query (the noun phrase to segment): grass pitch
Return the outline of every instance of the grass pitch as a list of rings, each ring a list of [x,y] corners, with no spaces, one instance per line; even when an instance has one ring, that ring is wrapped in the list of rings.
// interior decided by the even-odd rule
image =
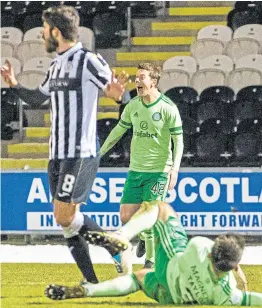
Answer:
[[[68,264],[2,264],[2,273],[1,308],[51,308],[55,307],[62,308],[79,308],[83,307],[110,308],[115,308],[119,307],[124,308],[161,307],[171,307],[173,306],[161,306],[147,297],[140,291],[124,297],[98,298],[94,298],[74,299],[62,301],[53,301],[47,298],[43,295],[46,285],[52,283],[68,285],[72,286],[79,283],[82,277],[76,265]],[[248,280],[249,291],[253,291],[262,292],[262,266],[254,265],[252,266],[242,266]],[[107,265],[95,265],[95,269],[100,281],[116,277],[116,272],[114,266],[106,264]],[[141,265],[134,268],[136,269],[141,268]]]

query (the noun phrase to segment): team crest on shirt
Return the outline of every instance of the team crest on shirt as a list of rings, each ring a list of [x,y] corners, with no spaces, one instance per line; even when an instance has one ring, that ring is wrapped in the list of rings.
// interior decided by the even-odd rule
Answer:
[[[152,116],[153,120],[156,121],[162,120],[161,119],[162,117],[160,113],[159,112],[155,112]]]
[[[68,62],[66,68],[66,72],[69,73],[70,71],[73,67],[73,66],[72,62]]]

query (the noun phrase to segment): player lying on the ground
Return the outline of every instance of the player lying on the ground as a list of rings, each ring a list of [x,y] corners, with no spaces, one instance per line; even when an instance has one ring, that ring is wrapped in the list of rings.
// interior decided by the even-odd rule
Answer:
[[[227,234],[221,235],[214,241],[204,237],[195,237],[188,242],[187,234],[180,223],[176,213],[169,204],[162,202],[142,202],[142,207],[127,224],[114,233],[100,233],[94,232],[90,238],[90,242],[102,246],[110,244],[115,251],[127,249],[128,241],[144,229],[154,228],[156,239],[156,255],[155,270],[149,269],[143,269],[133,274],[120,277],[97,284],[89,284],[73,287],[50,285],[45,289],[45,295],[53,300],[83,297],[98,297],[127,295],[142,289],[146,295],[162,304],[176,304],[227,305],[262,306],[262,293],[243,291],[237,288],[237,284],[232,270],[238,270],[244,247],[244,239],[238,234]]]

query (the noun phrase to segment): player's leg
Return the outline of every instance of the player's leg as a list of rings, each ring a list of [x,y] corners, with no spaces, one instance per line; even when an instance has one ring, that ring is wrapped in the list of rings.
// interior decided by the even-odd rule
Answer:
[[[120,218],[123,224],[127,223],[130,219],[139,209],[142,202],[142,192],[143,192],[141,180],[141,173],[132,171],[129,171],[127,177],[124,187],[123,194],[120,203]]]
[[[163,173],[156,172],[154,173],[142,173],[143,179],[143,198],[142,196],[143,201],[150,201],[157,200],[164,201],[166,196],[168,185],[168,173]],[[143,232],[142,235],[145,241],[145,250],[146,254],[145,263],[145,268],[151,268],[154,266],[155,258],[155,251],[154,246],[155,242],[153,229],[150,229]],[[141,240],[138,246],[141,250],[142,244]],[[142,254],[142,251],[136,251],[141,254]]]
[[[141,286],[147,295],[162,304],[168,304],[173,302],[168,286],[166,278],[166,273],[168,262],[173,255],[172,252],[180,252],[185,248],[186,236],[182,235],[182,245],[176,245],[177,238],[181,237],[181,229],[178,230],[179,234],[174,234],[174,227],[180,226],[177,220],[176,214],[172,208],[166,203],[159,204],[160,202],[154,203],[152,207],[148,203],[144,202],[139,212],[141,212],[134,215],[146,218],[143,214],[147,211],[158,208],[156,220],[157,220],[154,230],[156,234],[157,243],[156,248],[156,268],[154,273],[147,269],[138,272],[134,275],[128,275],[94,285],[88,284],[76,287],[69,287],[53,285],[48,286],[45,292],[46,296],[52,299],[62,299],[80,297],[118,296],[128,294],[137,291]],[[130,226],[135,217],[133,217],[122,229]],[[128,236],[132,237],[131,232]],[[125,233],[127,236],[127,229]]]
[[[88,245],[84,239],[79,233],[82,228],[99,231],[101,230],[90,218],[86,217],[80,212],[78,210],[81,203],[87,201],[87,194],[92,184],[91,181],[88,183],[84,183],[84,186],[79,187],[81,181],[84,174],[83,170],[90,169],[91,177],[94,178],[99,162],[99,157],[89,161],[86,159],[74,159],[50,161],[48,169],[49,173],[51,192],[54,198],[53,202],[54,206],[54,213],[57,223],[61,225],[63,229],[65,237],[67,241],[69,249],[78,266],[86,280],[91,282],[98,283],[89,254],[89,249]],[[52,184],[52,178],[56,177],[56,183]],[[88,174],[84,175],[88,178]]]
[[[55,188],[55,192],[52,192],[54,199],[54,212],[57,222],[63,227],[64,235],[67,241],[69,249],[78,266],[86,280],[92,282],[98,282],[90,258],[88,245],[82,235],[89,230],[96,231],[103,231],[95,222],[78,210],[81,203],[85,203],[88,197],[88,193],[91,189],[99,163],[99,157],[94,158],[72,159],[56,161],[56,168],[53,168],[52,161],[49,166],[50,179],[55,172],[58,177],[57,184]]]
[[[96,297],[124,296],[137,291],[140,290],[140,286],[134,274],[128,275],[123,276],[96,284],[92,284],[88,283],[72,287],[65,286],[59,285],[49,285],[45,290],[45,295],[49,298],[55,300],[61,300],[73,298]]]
[[[131,171],[129,171],[125,184],[124,188],[123,195],[120,202],[120,217],[123,224],[127,223],[130,219],[139,209],[141,205],[142,200],[141,198],[142,194],[141,177],[139,173]],[[132,274],[132,263],[129,261],[132,259],[131,250],[133,246],[129,245],[128,249],[121,253],[121,265],[124,273]]]
[[[150,202],[143,202],[140,208],[127,223],[123,226],[116,232],[107,233],[95,232],[91,232],[86,236],[87,242],[104,247],[106,245],[111,245],[113,250],[114,249],[117,251],[122,251],[126,249],[130,240],[141,232],[146,230],[152,228],[157,221],[160,210],[163,202],[157,201]]]

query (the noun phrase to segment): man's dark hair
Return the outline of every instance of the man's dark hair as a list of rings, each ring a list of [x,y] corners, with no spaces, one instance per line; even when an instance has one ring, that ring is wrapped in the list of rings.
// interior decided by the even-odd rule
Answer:
[[[79,24],[80,20],[78,13],[75,8],[69,6],[61,5],[63,6],[55,7],[51,7],[46,10],[44,10],[42,16],[42,20],[46,22],[50,25],[51,28],[57,27],[61,32],[62,35],[65,40],[74,41],[77,39],[78,31]]]
[[[219,236],[216,238],[213,248],[212,246],[211,256],[213,264],[218,271],[227,272],[231,270],[240,262],[243,252],[245,244],[244,238],[240,235],[231,233],[227,233]]]
[[[157,85],[161,76],[161,67],[151,63],[141,63],[136,67],[139,69],[141,69],[146,70],[150,72],[149,77],[150,75],[151,79],[157,79]]]

